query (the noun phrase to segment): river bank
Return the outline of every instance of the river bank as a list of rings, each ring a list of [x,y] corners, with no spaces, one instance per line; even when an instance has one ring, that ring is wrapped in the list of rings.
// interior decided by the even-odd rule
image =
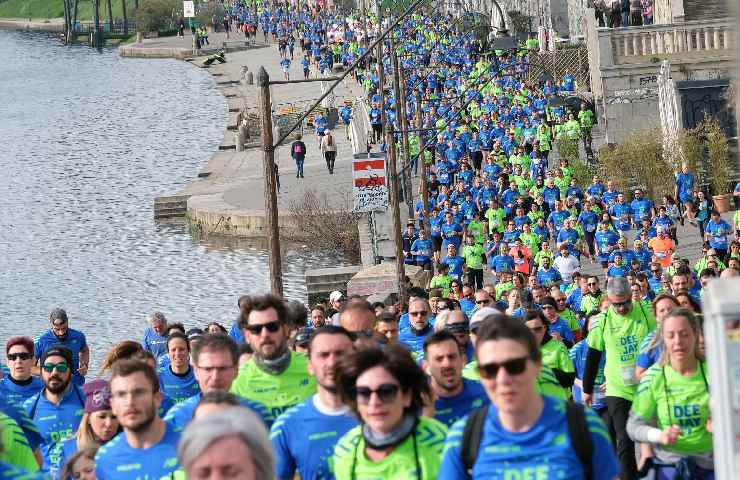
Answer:
[[[21,18],[0,18],[0,29],[7,30],[29,31],[53,33],[62,33],[64,30],[64,21],[60,18],[43,19]]]
[[[252,148],[236,152],[234,135],[240,118],[258,115],[257,104],[258,90],[256,85],[249,85],[242,81],[242,68],[246,67],[255,74],[263,65],[271,79],[282,78],[276,45],[259,45],[248,50],[227,53],[227,64],[212,64],[208,69],[228,103],[227,126],[222,143],[194,180],[172,195],[187,201],[187,215],[193,225],[204,234],[218,234],[248,237],[265,237],[262,151],[258,146],[259,138],[250,139]],[[329,175],[314,132],[304,131],[304,139],[308,150],[305,163],[305,179],[295,178],[295,168],[287,145],[276,148],[275,159],[279,167],[281,188],[278,198],[280,228],[290,229],[290,206],[301,199],[308,190],[328,197],[333,204],[350,201],[352,149],[343,132],[337,130],[334,134],[339,149],[334,174]],[[121,55],[148,57],[170,52],[174,58],[189,58],[186,52],[192,53],[191,38],[180,38],[147,39],[140,43],[126,45],[119,48]],[[308,107],[320,94],[320,82],[275,86],[271,90],[273,110]],[[346,98],[353,98],[361,93],[351,79],[335,89],[337,106]],[[291,78],[303,78],[299,61],[302,53],[298,50],[290,70]],[[210,45],[219,46],[234,41],[233,35],[228,41],[223,33],[211,33]],[[203,57],[192,57],[191,63],[198,67],[202,66]]]

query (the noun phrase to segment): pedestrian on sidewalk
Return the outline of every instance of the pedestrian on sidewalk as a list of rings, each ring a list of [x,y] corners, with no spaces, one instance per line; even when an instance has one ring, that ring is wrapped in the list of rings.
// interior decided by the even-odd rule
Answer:
[[[321,150],[324,155],[329,173],[332,174],[334,173],[334,168],[335,160],[337,152],[337,148],[336,143],[330,130],[326,130],[325,134],[321,140]]]
[[[304,164],[306,152],[306,146],[302,139],[302,135],[297,133],[296,139],[291,146],[291,156],[295,161],[297,170],[296,174],[296,178],[304,178]]]

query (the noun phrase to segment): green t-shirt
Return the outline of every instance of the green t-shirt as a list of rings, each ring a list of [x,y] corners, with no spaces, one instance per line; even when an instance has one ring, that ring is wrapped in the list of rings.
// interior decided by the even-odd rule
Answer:
[[[581,311],[586,314],[598,309],[604,294],[596,296],[591,294],[587,294],[582,297],[581,304]]]
[[[470,269],[481,270],[483,267],[483,257],[485,254],[485,250],[481,245],[477,244],[471,245],[465,245],[461,250],[461,256],[465,259],[465,263],[466,267]]]
[[[2,454],[0,454],[0,461],[4,462],[31,472],[36,472],[39,468],[33,453],[30,447],[23,431],[15,421],[3,413],[0,413],[0,441],[3,448]]]
[[[485,213],[485,216],[488,221],[489,231],[490,235],[491,234],[497,231],[502,233],[504,229],[503,221],[505,217],[505,213],[504,209],[500,208],[496,209],[488,208]]]
[[[567,308],[565,310],[559,313],[560,317],[564,319],[567,323],[572,332],[575,334],[580,331],[581,328],[576,315],[571,309]]]
[[[496,284],[494,288],[495,298],[496,300],[500,300],[503,292],[510,290],[514,287],[513,282],[509,281],[505,282],[501,282]]]
[[[521,233],[519,238],[521,239],[523,243],[530,251],[535,256],[539,251],[539,243],[540,241],[538,236],[535,233],[531,232],[529,233]]]
[[[713,448],[712,434],[706,430],[707,420],[711,417],[709,405],[709,394],[707,384],[707,368],[705,362],[700,362],[694,375],[682,376],[669,365],[661,367],[658,363],[651,366],[641,380],[632,405],[632,412],[648,422],[657,421],[657,428],[662,430],[674,424],[679,426],[682,432],[675,444],[663,446],[666,450],[680,454],[701,454],[711,452]]]
[[[552,339],[540,346],[540,350],[542,355],[542,364],[550,368],[560,370],[566,373],[571,373],[575,372],[574,367],[569,355],[568,350],[563,343],[554,339]]]
[[[447,432],[447,427],[439,421],[425,417],[420,417],[414,434],[409,436],[402,442],[386,457],[380,461],[374,462],[368,459],[365,453],[366,444],[361,431],[362,426],[357,426],[345,434],[335,446],[334,454],[330,462],[334,477],[338,479],[375,480],[402,480],[411,479],[436,480],[441,462],[443,448]],[[417,472],[417,462],[422,472]],[[413,449],[416,442],[416,453]]]
[[[442,294],[445,298],[449,296],[450,287],[452,279],[451,275],[435,275],[431,280],[429,286],[430,290],[440,288],[442,289]]]
[[[482,245],[485,241],[484,222],[476,220],[471,220],[468,225],[468,231],[474,236],[475,242]]]
[[[276,418],[290,407],[302,402],[315,393],[316,389],[315,378],[309,375],[307,369],[307,358],[305,354],[295,352],[291,352],[291,361],[287,369],[279,375],[272,375],[265,372],[257,366],[254,357],[240,368],[238,375],[231,387],[230,391],[235,394],[261,403],[269,408],[274,418]]]
[[[646,309],[638,301],[627,316],[622,316],[615,312],[613,307],[609,307],[606,313],[594,318],[594,324],[587,338],[589,347],[604,352],[606,356],[605,365],[605,374],[607,386],[606,395],[623,398],[632,402],[639,383],[635,373],[637,355],[641,344],[646,335],[657,327],[656,321],[650,309]]]
[[[552,264],[552,261],[554,257],[554,253],[550,250],[541,250],[534,256],[534,261],[538,268],[542,266],[543,262],[543,259],[546,257],[550,259]]]

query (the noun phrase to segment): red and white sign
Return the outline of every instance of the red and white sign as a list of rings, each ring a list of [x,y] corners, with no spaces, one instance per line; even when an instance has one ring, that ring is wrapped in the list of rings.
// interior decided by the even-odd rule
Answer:
[[[388,189],[386,185],[385,158],[385,154],[377,153],[371,153],[369,154],[355,154],[353,161],[353,186],[354,210],[360,212],[366,212],[387,209],[388,201]]]

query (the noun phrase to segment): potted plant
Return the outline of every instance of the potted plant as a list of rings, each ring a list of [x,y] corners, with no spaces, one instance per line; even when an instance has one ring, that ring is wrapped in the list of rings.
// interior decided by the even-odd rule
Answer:
[[[731,196],[729,192],[730,172],[729,150],[727,138],[718,120],[712,117],[707,117],[703,122],[702,127],[706,142],[708,169],[715,207],[721,214],[730,211],[730,204]]]

